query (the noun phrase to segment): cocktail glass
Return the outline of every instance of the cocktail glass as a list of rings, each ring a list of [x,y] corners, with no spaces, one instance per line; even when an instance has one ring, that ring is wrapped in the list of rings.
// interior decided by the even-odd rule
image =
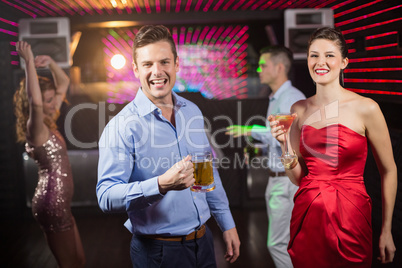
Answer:
[[[279,125],[283,125],[284,126],[283,130],[285,131],[284,136],[284,141],[285,151],[283,155],[280,158],[285,168],[290,168],[290,167],[294,161],[292,161],[298,157],[294,153],[292,156],[289,152],[287,138],[287,133],[292,123],[295,118],[295,114],[285,113],[277,113],[279,114],[274,114],[275,120],[279,121]]]

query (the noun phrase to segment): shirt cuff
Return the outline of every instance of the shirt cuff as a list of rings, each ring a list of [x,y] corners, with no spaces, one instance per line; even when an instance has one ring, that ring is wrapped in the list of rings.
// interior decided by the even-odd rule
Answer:
[[[215,214],[214,217],[216,221],[222,232],[229,230],[235,227],[236,227],[235,223],[232,216],[230,212],[222,214]]]
[[[164,196],[160,194],[159,189],[158,180],[158,176],[141,182],[141,186],[142,192],[145,198],[155,197],[156,196],[162,196],[160,197]]]

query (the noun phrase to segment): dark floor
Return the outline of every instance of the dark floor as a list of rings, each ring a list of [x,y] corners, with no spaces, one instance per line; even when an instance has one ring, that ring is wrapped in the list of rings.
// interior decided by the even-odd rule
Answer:
[[[87,209],[74,207],[73,211],[81,236],[86,256],[88,268],[128,268],[132,266],[129,255],[129,243],[132,235],[122,226],[127,216],[119,214],[104,214],[95,208]],[[18,221],[1,221],[0,252],[1,267],[10,268],[56,268],[56,262],[47,246],[39,226],[32,218],[27,210],[27,215]],[[269,268],[274,266],[266,248],[267,226],[267,219],[265,208],[253,209],[236,209],[232,210],[241,242],[241,255],[235,263],[228,265],[223,257],[225,250],[221,232],[213,219],[208,220],[208,225],[214,234],[216,259],[219,268],[234,267],[260,267]]]

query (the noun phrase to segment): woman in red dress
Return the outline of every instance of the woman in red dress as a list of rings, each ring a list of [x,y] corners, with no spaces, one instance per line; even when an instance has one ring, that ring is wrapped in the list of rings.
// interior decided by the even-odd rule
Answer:
[[[392,262],[396,250],[391,233],[392,218],[397,186],[397,171],[393,156],[391,143],[386,122],[377,103],[343,88],[340,82],[343,71],[348,64],[346,43],[341,33],[333,28],[319,28],[310,37],[308,52],[308,67],[311,76],[316,85],[316,94],[308,99],[297,102],[292,107],[291,112],[298,114],[288,134],[290,150],[299,157],[288,164],[286,172],[293,183],[300,186],[294,198],[294,208],[292,214],[288,250],[294,267],[371,267],[372,253],[371,200],[366,192],[363,176],[367,151],[367,140],[369,140],[382,180],[383,213],[382,230],[379,241],[380,259],[382,263]],[[279,122],[270,116],[271,133],[283,144],[285,132]]]

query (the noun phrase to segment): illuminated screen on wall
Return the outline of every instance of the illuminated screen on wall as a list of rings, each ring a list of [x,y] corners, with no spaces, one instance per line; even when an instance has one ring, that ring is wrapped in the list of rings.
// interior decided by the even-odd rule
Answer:
[[[216,99],[236,98],[240,99],[248,97],[247,86],[247,52],[248,26],[206,26],[204,27],[183,27],[170,29],[177,48],[180,64],[180,70],[177,74],[176,83],[173,90],[177,92],[200,92],[205,98]],[[105,32],[102,41],[104,45],[105,59],[105,64],[107,71],[107,82],[112,86],[108,94],[108,101],[114,103],[124,103],[132,100],[140,85],[139,80],[134,75],[132,69],[132,42],[139,29],[116,29]],[[126,60],[126,64],[120,69],[115,69],[111,64],[112,57],[117,54],[122,55]]]

